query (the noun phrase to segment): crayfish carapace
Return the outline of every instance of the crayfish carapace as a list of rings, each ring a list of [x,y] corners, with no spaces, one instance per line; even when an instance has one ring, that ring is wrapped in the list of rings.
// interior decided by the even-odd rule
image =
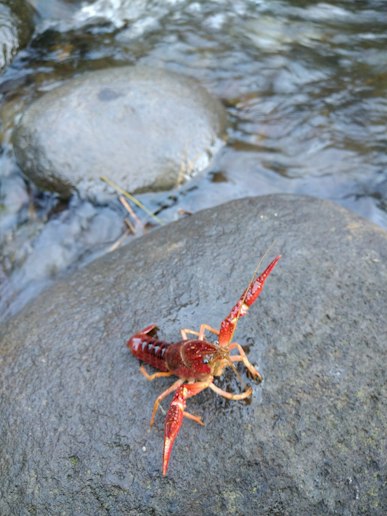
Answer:
[[[169,343],[156,339],[157,326],[153,324],[148,326],[131,337],[128,342],[128,346],[135,357],[161,371],[150,376],[142,365],[139,369],[148,380],[174,375],[179,378],[169,388],[159,395],[154,404],[150,425],[152,426],[160,401],[176,390],[166,416],[165,424],[163,458],[163,475],[166,475],[173,445],[185,417],[204,425],[201,418],[185,411],[187,399],[197,394],[208,387],[218,394],[230,400],[241,400],[252,396],[252,388],[248,387],[244,392],[237,394],[230,393],[219,388],[213,383],[214,377],[220,376],[225,368],[229,366],[235,369],[234,362],[243,362],[247,369],[256,380],[261,381],[262,377],[250,362],[240,344],[232,340],[239,318],[245,316],[249,308],[256,300],[260,294],[267,278],[273,270],[280,258],[278,255],[268,266],[262,274],[251,281],[249,285],[229,314],[221,323],[219,331],[206,324],[201,324],[199,332],[187,329],[181,329],[182,340],[176,343]],[[206,330],[217,336],[217,343],[211,343],[204,338]],[[195,335],[196,339],[189,339],[188,335]],[[230,355],[233,350],[237,350],[237,354]]]

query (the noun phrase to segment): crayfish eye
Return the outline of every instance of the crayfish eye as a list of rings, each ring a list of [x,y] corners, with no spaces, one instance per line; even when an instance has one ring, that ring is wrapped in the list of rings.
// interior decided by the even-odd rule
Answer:
[[[203,364],[207,364],[210,363],[212,359],[212,355],[205,355],[202,360]]]

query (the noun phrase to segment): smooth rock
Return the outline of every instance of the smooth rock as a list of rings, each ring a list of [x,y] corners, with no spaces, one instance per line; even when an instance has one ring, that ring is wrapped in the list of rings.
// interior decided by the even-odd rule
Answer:
[[[0,489],[0,514],[214,514],[381,515],[386,513],[386,383],[387,287],[387,232],[329,202],[305,197],[279,195],[239,200],[205,211],[162,228],[101,259],[50,288],[3,327],[0,342],[2,360],[0,469],[3,477]],[[204,428],[187,419],[175,444],[167,478],[161,476],[161,463],[164,415],[160,409],[153,430],[148,429],[154,399],[174,381],[169,378],[146,382],[125,344],[130,335],[151,323],[158,323],[162,339],[179,340],[179,328],[198,328],[203,321],[217,328],[250,280],[259,259],[267,252],[260,270],[279,252],[283,257],[267,282],[261,297],[240,322],[234,339],[248,346],[248,356],[265,377],[262,385],[253,384],[252,403],[227,401],[208,390],[189,400],[187,410],[204,417]],[[230,369],[217,383],[226,390],[244,389]],[[251,383],[240,367],[243,381]]]
[[[24,173],[41,188],[55,191],[63,197],[68,197],[76,189],[82,197],[96,199],[108,189],[99,177],[106,176],[127,190],[134,192],[169,189],[183,182],[186,178],[207,166],[212,155],[219,147],[225,126],[225,112],[218,100],[214,99],[195,79],[166,71],[142,67],[124,67],[86,73],[45,94],[27,109],[14,136],[15,154]]]
[[[10,63],[19,49],[27,45],[33,32],[34,27],[33,22],[33,18],[34,12],[31,6],[27,1],[21,0],[0,0],[0,46],[1,50],[0,55],[0,70]]]

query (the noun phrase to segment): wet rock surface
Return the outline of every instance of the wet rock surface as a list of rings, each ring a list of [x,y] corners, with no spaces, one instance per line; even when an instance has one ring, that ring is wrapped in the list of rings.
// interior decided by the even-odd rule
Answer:
[[[33,10],[28,2],[21,0],[0,0],[0,7],[0,70],[10,63],[19,49],[24,47],[28,43],[33,31]]]
[[[0,468],[3,473],[0,501],[0,513],[104,514],[386,514],[385,455],[386,403],[381,391],[385,384],[387,287],[387,232],[329,202],[293,196],[269,196],[236,201],[198,214],[158,230],[97,261],[49,289],[2,328],[0,344],[2,363]],[[248,346],[248,356],[265,377],[262,385],[253,385],[254,394],[250,404],[226,401],[209,390],[188,401],[188,410],[204,417],[205,429],[186,419],[175,446],[167,478],[160,476],[164,417],[160,411],[151,432],[148,427],[154,399],[171,384],[171,378],[147,382],[138,371],[138,365],[124,345],[130,335],[152,322],[161,326],[160,337],[177,341],[180,328],[197,328],[202,321],[217,327],[247,285],[258,260],[271,245],[265,264],[280,251],[283,257],[268,281],[261,297],[239,324],[235,339]],[[231,370],[216,383],[229,391],[242,389]]]
[[[106,176],[131,192],[169,189],[175,187],[191,175],[207,166],[212,153],[219,147],[225,124],[225,113],[220,103],[215,99],[194,79],[166,71],[144,67],[122,67],[84,74],[45,94],[27,109],[14,136],[15,153],[22,169],[41,188],[54,191],[66,198],[76,189],[82,197],[99,198],[107,188],[100,180],[100,176]]]

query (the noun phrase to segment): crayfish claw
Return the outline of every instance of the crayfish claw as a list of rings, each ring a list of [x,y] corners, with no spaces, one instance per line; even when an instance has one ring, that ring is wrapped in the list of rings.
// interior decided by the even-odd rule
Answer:
[[[204,424],[201,417],[193,415],[185,411],[186,403],[186,399],[197,394],[209,386],[209,381],[205,382],[200,382],[184,384],[177,388],[166,417],[165,424],[164,438],[163,461],[163,475],[166,475],[173,446],[182,424],[184,417],[186,417],[194,421],[203,426]]]
[[[163,476],[167,475],[167,471],[170,457],[175,440],[180,430],[183,421],[187,395],[186,388],[183,384],[176,392],[174,396],[167,414],[165,422],[164,442],[163,455]]]
[[[261,293],[266,280],[277,264],[281,256],[279,255],[269,264],[261,275],[251,281],[249,285],[240,298],[227,317],[222,321],[219,332],[219,345],[223,347],[229,345],[233,337],[239,319],[245,316],[251,306],[257,299]]]

